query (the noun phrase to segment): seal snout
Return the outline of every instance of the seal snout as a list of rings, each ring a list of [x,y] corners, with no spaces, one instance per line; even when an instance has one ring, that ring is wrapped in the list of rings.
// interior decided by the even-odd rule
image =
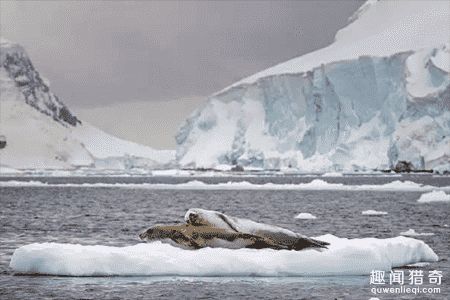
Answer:
[[[195,225],[197,220],[198,220],[198,215],[193,213],[190,213],[189,216],[189,222],[194,225]]]
[[[150,237],[153,232],[153,230],[152,229],[148,229],[147,231],[139,235],[140,239],[150,238]]]

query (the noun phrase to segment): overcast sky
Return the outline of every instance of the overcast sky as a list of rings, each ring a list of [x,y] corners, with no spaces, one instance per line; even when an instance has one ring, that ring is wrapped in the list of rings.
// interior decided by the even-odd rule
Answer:
[[[97,1],[0,1],[1,18],[0,29],[2,38],[20,43],[25,47],[36,69],[51,82],[51,90],[80,118],[111,134],[159,149],[175,149],[174,132],[183,120],[210,95],[241,79],[289,59],[314,51],[332,43],[336,32],[348,24],[348,18],[365,2],[358,0],[328,1]]]

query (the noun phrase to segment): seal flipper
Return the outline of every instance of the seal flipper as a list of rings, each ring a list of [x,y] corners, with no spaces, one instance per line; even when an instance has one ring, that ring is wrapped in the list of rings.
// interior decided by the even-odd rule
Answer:
[[[191,238],[188,236],[178,231],[176,231],[171,235],[170,239],[178,244],[189,247],[190,248],[194,250],[196,250],[201,248],[203,248]]]
[[[218,216],[233,230],[237,233],[239,233],[239,231],[231,224],[230,223],[226,217],[222,214],[219,213]]]
[[[275,243],[270,239],[255,235],[251,234],[243,233],[238,233],[238,238],[249,239],[253,241],[253,243],[249,245],[245,246],[245,248],[258,249],[263,249],[267,248],[277,250],[286,249],[288,248],[283,245],[282,245]]]
[[[322,248],[329,249],[325,246],[330,245],[330,244],[326,242],[320,241],[314,239],[306,238],[299,238],[299,239],[294,245],[293,244],[291,249],[294,250],[301,250],[307,248]]]
[[[321,246],[323,246],[324,248],[328,248],[324,246],[327,246],[331,244],[327,242],[326,242],[313,239],[310,238],[310,240],[316,244],[317,244]]]

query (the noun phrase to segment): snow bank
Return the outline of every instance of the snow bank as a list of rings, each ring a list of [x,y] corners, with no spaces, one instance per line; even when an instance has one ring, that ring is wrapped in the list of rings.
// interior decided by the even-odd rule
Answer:
[[[316,219],[316,217],[309,213],[301,213],[299,214],[294,218],[299,219]]]
[[[388,271],[392,268],[420,262],[437,262],[438,257],[431,248],[422,241],[411,238],[399,237],[384,239],[369,238],[353,239],[339,238],[328,234],[314,238],[331,243],[328,250],[321,252],[314,250],[292,251],[284,250],[278,251],[270,249],[242,249],[234,250],[222,248],[206,248],[194,251],[181,249],[160,242],[144,243],[126,247],[92,246],[53,243],[33,244],[20,247],[14,253],[9,266],[17,272],[22,273],[77,276],[107,276],[111,275],[132,276],[174,275],[185,276],[315,276],[338,275],[367,275],[373,270]]]
[[[362,214],[365,215],[386,215],[389,213],[385,212],[372,210],[366,210],[368,211],[363,211]]]
[[[445,202],[449,202],[450,204],[450,195],[447,195],[444,191],[440,191],[434,190],[433,191],[428,193],[422,194],[418,201],[419,202],[423,203],[432,202],[438,202],[436,201]]]
[[[315,179],[309,183],[291,184],[275,184],[271,183],[261,184],[253,184],[246,181],[238,182],[231,182],[215,184],[209,184],[195,180],[180,184],[156,184],[144,183],[140,184],[108,183],[87,183],[77,184],[73,183],[61,184],[50,184],[37,181],[15,181],[13,180],[0,182],[0,187],[13,187],[18,186],[22,187],[29,186],[56,187],[111,187],[124,188],[147,189],[169,189],[192,190],[334,190],[357,191],[364,191],[368,190],[375,191],[432,191],[437,189],[450,191],[450,186],[444,187],[438,187],[420,184],[409,181],[402,182],[396,181],[382,185],[345,185],[341,183],[328,183],[320,179]]]

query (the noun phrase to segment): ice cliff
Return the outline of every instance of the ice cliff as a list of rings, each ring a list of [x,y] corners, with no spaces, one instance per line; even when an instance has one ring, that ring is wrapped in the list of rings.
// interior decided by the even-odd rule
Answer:
[[[120,169],[133,167],[156,168],[169,164],[175,154],[170,151],[158,151],[146,146],[118,139],[78,119],[50,90],[48,80],[44,79],[33,66],[25,50],[21,45],[1,39],[0,66],[0,160],[1,166],[23,169],[71,169],[81,166],[104,169]]]
[[[193,112],[179,128],[176,135],[177,147],[177,160],[182,167],[213,167],[220,164],[233,164],[269,168],[291,167],[306,171],[336,169],[369,169],[390,167],[402,160],[412,162],[415,169],[432,168],[450,168],[450,7],[446,1],[367,1],[350,19],[350,24],[338,32],[334,43],[327,47],[275,66],[244,79],[211,96],[207,103]]]

